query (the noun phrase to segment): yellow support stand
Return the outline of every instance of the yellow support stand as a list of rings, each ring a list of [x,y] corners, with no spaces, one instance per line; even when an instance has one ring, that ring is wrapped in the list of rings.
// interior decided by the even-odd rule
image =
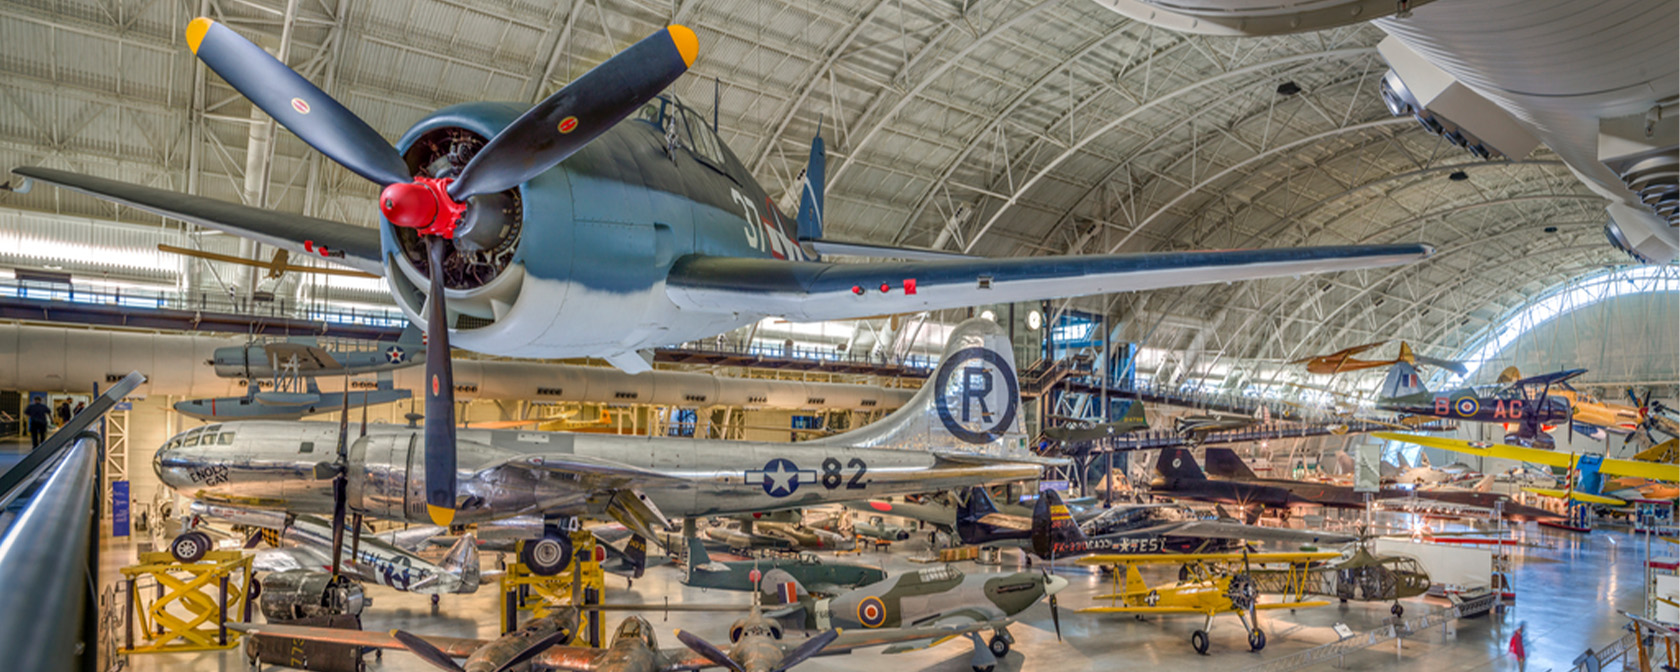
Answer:
[[[180,563],[168,552],[141,552],[139,564],[121,568],[126,582],[131,617],[121,653],[181,652],[231,649],[237,645],[239,633],[226,629],[229,620],[249,620],[247,599],[252,575],[252,558],[238,551],[209,551],[199,563]],[[149,601],[137,591],[138,578],[146,576],[154,580],[158,591]],[[136,630],[143,640],[135,641]]]
[[[604,574],[599,561],[595,539],[592,533],[581,530],[571,533],[574,561],[569,568],[551,576],[538,576],[518,560],[519,554],[515,553],[515,561],[508,565],[499,582],[503,603],[501,625],[504,633],[517,629],[520,624],[519,611],[529,611],[532,618],[546,617],[556,607],[582,607],[587,604],[599,604],[604,591]],[[599,612],[579,612],[580,621],[570,644],[576,646],[599,646],[600,636]]]

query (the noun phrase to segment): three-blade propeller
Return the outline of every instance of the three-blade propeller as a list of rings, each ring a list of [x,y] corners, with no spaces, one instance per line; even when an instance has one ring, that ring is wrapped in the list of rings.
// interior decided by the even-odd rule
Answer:
[[[428,511],[435,524],[447,526],[453,521],[456,503],[456,472],[453,396],[444,277],[447,244],[477,196],[498,193],[519,185],[557,165],[664,90],[690,67],[698,54],[698,41],[691,29],[673,24],[622,51],[539,103],[492,138],[454,179],[413,175],[402,156],[366,122],[257,45],[211,19],[200,17],[190,22],[185,37],[196,56],[249,100],[315,149],[346,168],[384,187],[379,200],[380,213],[394,225],[415,228],[428,244],[430,292],[426,321],[428,347],[434,354],[426,360],[425,479]]]

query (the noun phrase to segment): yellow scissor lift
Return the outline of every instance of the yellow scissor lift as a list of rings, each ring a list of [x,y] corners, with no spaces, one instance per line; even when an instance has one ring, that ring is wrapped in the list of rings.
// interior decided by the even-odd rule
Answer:
[[[140,553],[138,564],[121,568],[127,589],[128,615],[121,653],[148,653],[220,650],[235,648],[240,634],[226,628],[227,622],[250,621],[249,593],[252,576],[252,558],[238,551],[213,551],[206,553],[199,562],[181,563],[168,552]],[[141,583],[148,576],[157,590]]]
[[[604,591],[604,574],[594,535],[586,530],[571,532],[574,559],[569,568],[551,576],[538,576],[517,560],[519,553],[514,554],[516,560],[508,565],[499,582],[502,599],[502,632],[511,632],[520,626],[519,611],[530,611],[532,618],[546,617],[556,607],[575,607],[579,609],[579,625],[570,644],[577,646],[600,646],[602,626],[600,612],[583,610],[586,605],[599,604]]]

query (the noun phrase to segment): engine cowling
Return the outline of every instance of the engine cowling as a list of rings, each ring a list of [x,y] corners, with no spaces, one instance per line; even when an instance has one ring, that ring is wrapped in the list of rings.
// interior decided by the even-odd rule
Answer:
[[[369,602],[361,585],[343,576],[336,577],[329,573],[296,569],[270,573],[260,579],[257,600],[262,613],[270,622],[281,622],[301,619],[340,615],[358,616]]]

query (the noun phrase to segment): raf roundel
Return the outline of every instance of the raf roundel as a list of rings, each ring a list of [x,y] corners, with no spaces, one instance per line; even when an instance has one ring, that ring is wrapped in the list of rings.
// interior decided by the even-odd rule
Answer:
[[[1475,398],[1469,397],[1465,397],[1455,401],[1455,406],[1456,410],[1461,416],[1466,417],[1474,416],[1479,410],[1479,403]]]
[[[868,628],[879,628],[886,622],[886,612],[884,604],[878,596],[867,596],[860,601],[857,608],[858,622]]]
[[[969,347],[953,353],[939,368],[934,379],[934,400],[938,416],[945,429],[958,438],[972,444],[986,444],[997,440],[1014,426],[1019,402],[1019,389],[1011,363],[998,353],[982,347]]]

